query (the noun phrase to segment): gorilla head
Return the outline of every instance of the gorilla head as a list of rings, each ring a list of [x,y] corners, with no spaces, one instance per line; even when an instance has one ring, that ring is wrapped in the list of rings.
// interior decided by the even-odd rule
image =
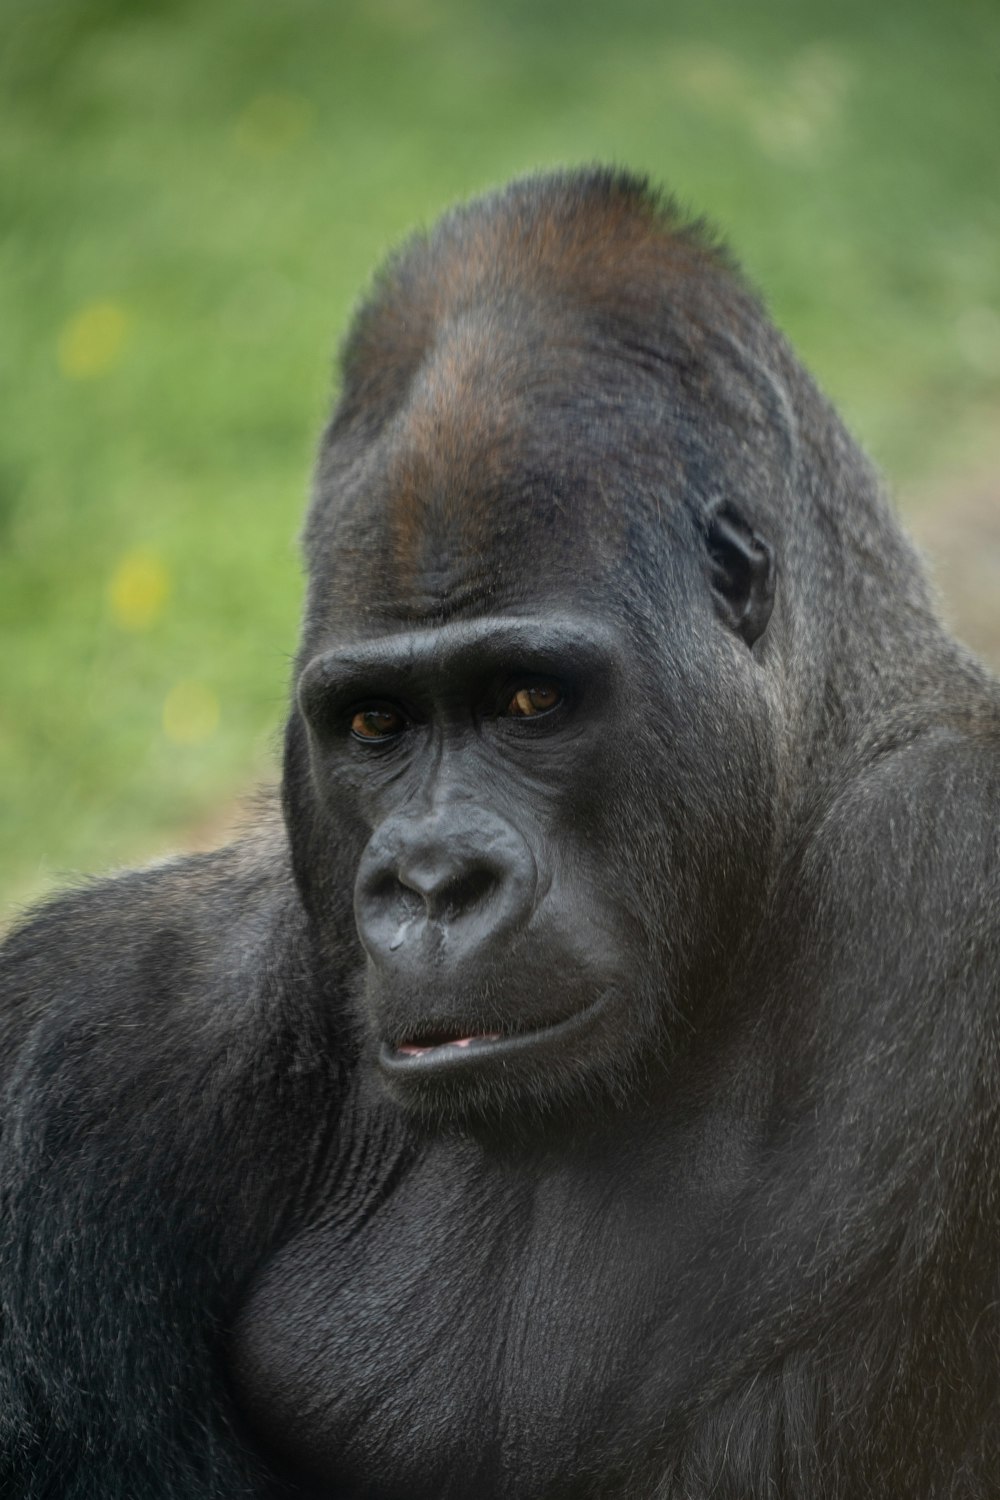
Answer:
[[[364,953],[359,1005],[381,1076],[402,1103],[438,1122],[550,1112],[581,1094],[617,1099],[703,1025],[735,982],[763,904],[787,779],[786,648],[791,607],[781,580],[800,436],[780,374],[791,358],[723,254],[634,178],[600,172],[528,181],[454,212],[392,261],[357,319],[345,351],[343,396],[324,439],[307,539],[311,583],[288,748],[285,795],[298,881],[333,974],[362,967],[342,935],[357,932]]]

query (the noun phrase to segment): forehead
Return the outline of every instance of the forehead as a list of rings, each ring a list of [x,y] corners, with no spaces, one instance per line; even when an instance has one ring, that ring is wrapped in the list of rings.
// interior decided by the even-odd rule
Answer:
[[[526,601],[605,586],[625,556],[629,526],[637,523],[649,486],[639,472],[650,456],[649,427],[665,395],[581,320],[524,301],[468,309],[443,322],[400,404],[372,442],[334,445],[321,478],[325,524],[310,540],[313,570],[322,577],[324,611],[356,619],[439,618],[481,608],[522,607]],[[655,450],[659,491],[682,484],[682,466],[666,443]]]

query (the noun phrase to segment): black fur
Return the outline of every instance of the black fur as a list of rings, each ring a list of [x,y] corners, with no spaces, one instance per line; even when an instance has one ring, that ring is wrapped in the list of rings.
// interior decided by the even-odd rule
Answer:
[[[998,685],[940,626],[923,572],[866,463],[722,251],[639,180],[600,170],[532,179],[454,212],[392,261],[357,319],[344,356],[344,392],[323,443],[306,542],[311,581],[286,745],[283,803],[233,848],[96,884],[53,901],[8,941],[0,956],[3,1107],[0,1143],[0,1492],[17,1500],[800,1500],[983,1500],[1000,1494],[1000,774]]]

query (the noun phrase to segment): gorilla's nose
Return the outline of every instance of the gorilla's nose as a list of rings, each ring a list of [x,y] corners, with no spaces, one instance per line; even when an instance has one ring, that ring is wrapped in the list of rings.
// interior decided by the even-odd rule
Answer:
[[[487,955],[488,949],[527,921],[534,907],[537,884],[537,867],[525,840],[512,826],[493,815],[473,809],[459,817],[439,814],[416,819],[401,818],[382,824],[371,840],[360,863],[355,889],[355,912],[359,935],[372,961],[384,967],[409,967],[413,962],[456,963]]]

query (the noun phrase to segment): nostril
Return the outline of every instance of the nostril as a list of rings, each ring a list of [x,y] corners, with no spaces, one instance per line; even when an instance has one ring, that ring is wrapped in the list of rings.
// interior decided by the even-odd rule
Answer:
[[[431,908],[433,915],[453,920],[468,912],[483,901],[496,887],[498,883],[494,874],[484,866],[463,872],[450,881],[434,896]]]
[[[368,884],[364,899],[374,909],[392,911],[399,920],[411,920],[425,912],[425,898],[419,890],[403,881],[394,872],[386,870]]]

